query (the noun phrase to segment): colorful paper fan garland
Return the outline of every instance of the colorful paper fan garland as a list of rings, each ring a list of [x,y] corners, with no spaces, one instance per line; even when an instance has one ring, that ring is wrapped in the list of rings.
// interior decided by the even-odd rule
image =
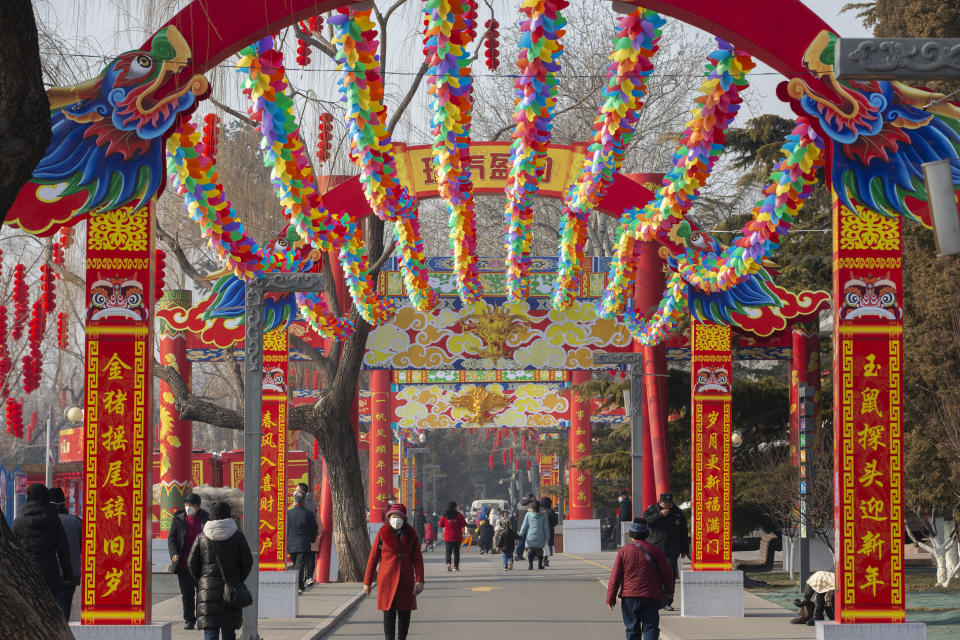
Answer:
[[[687,285],[679,273],[673,273],[667,283],[666,288],[657,309],[649,320],[644,320],[638,316],[632,305],[627,305],[623,315],[624,321],[633,337],[646,346],[654,346],[663,342],[672,334],[688,310],[687,295]]]
[[[627,146],[634,136],[634,128],[646,91],[646,79],[653,71],[652,56],[656,53],[665,20],[654,11],[639,8],[632,13],[618,18],[618,31],[613,38],[614,47],[607,70],[607,83],[603,93],[605,99],[595,120],[593,138],[579,173],[565,195],[561,215],[557,278],[552,303],[554,309],[563,310],[570,306],[578,293],[583,265],[587,218],[605,194],[622,164]]]
[[[340,248],[340,261],[346,285],[354,302],[354,306],[364,319],[373,324],[372,319],[379,318],[392,319],[397,311],[395,305],[391,300],[377,295],[373,280],[369,274],[369,268],[368,259],[365,253],[362,235],[357,223],[348,218],[345,213],[345,222],[348,226],[348,234],[349,241]]]
[[[475,32],[469,3],[458,0],[426,0],[423,5],[425,20],[424,54],[428,63],[427,75],[428,91],[431,97],[434,170],[439,192],[448,210],[451,248],[453,252],[458,294],[464,304],[479,302],[483,292],[477,267],[477,245],[475,212],[469,158],[473,82],[471,74],[469,45]]]
[[[370,207],[381,220],[394,222],[400,255],[400,266],[411,304],[419,310],[426,311],[436,306],[437,294],[430,288],[415,202],[399,182],[390,139],[385,127],[386,111],[383,101],[384,89],[377,52],[378,44],[370,9],[353,12],[347,8],[341,8],[327,21],[334,29],[332,44],[337,48],[335,57],[342,74],[338,82],[342,95],[348,106],[347,127],[352,156],[360,171],[360,179]]]
[[[345,230],[337,218],[329,213],[323,204],[293,110],[293,100],[285,93],[288,86],[282,54],[273,48],[273,38],[268,36],[241,50],[237,70],[244,74],[243,91],[253,103],[249,111],[262,136],[261,148],[264,152],[263,164],[271,169],[271,179],[288,221],[295,227],[301,238],[316,250],[330,251],[343,242]]]
[[[505,210],[507,266],[505,275],[508,301],[517,302],[529,295],[529,274],[532,221],[532,208],[546,165],[546,150],[551,138],[553,109],[556,103],[559,81],[557,74],[561,68],[558,61],[563,49],[560,39],[563,35],[566,22],[560,11],[569,5],[565,0],[523,0],[520,11],[527,16],[521,24],[520,52],[517,61],[519,73],[514,84],[515,104],[513,118],[515,126],[512,136],[509,176],[504,190],[507,200]]]
[[[764,191],[764,198],[753,208],[751,220],[744,226],[738,239],[719,254],[686,252],[677,257],[677,270],[687,282],[704,292],[717,292],[729,290],[760,270],[763,259],[770,256],[779,246],[780,236],[788,233],[799,209],[812,192],[817,182],[817,173],[824,163],[824,142],[805,118],[799,118],[781,151],[784,157],[777,164]]]
[[[238,277],[245,280],[274,271],[291,271],[296,266],[290,253],[275,253],[264,256],[258,243],[249,236],[229,201],[224,198],[222,186],[218,184],[218,175],[213,160],[204,153],[200,141],[200,134],[189,119],[184,118],[177,130],[172,133],[167,142],[167,168],[176,191],[184,196],[187,210],[191,218],[200,224],[210,247],[224,264]]]
[[[702,85],[692,114],[674,156],[674,165],[664,178],[655,198],[644,207],[625,210],[621,217],[621,230],[616,253],[610,267],[607,288],[598,306],[598,313],[603,317],[611,317],[623,311],[626,298],[633,285],[635,270],[633,243],[639,240],[647,241],[669,233],[681,221],[694,203],[724,148],[726,129],[733,120],[742,101],[741,93],[748,85],[746,74],[756,66],[751,57],[718,37],[718,48],[708,56],[707,79]]]

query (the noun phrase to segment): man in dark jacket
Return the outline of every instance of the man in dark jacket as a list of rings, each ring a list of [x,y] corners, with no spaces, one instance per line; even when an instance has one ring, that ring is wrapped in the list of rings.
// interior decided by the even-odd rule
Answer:
[[[189,493],[184,500],[185,508],[174,513],[168,536],[168,551],[176,573],[181,594],[184,623],[184,629],[194,629],[196,624],[195,596],[196,592],[196,583],[189,571],[187,560],[197,537],[210,517],[207,511],[200,508],[201,500],[200,496],[194,493]]]
[[[44,484],[32,484],[27,489],[26,500],[13,523],[12,532],[24,549],[26,556],[34,562],[54,597],[58,596],[61,584],[73,582],[73,571],[68,541],[56,509],[49,501],[49,492]]]
[[[242,624],[242,609],[224,604],[224,590],[225,580],[235,583],[244,581],[253,567],[253,558],[247,542],[231,515],[230,505],[225,502],[217,501],[211,505],[210,519],[205,525],[189,555],[187,563],[191,576],[198,582],[197,599],[197,627],[212,637],[233,638]]]
[[[66,507],[66,498],[62,488],[56,487],[49,491],[50,502],[57,508],[60,521],[64,529],[68,544],[73,575],[73,580],[69,582],[62,582],[59,589],[58,598],[58,605],[63,613],[66,620],[70,620],[73,599],[76,587],[80,584],[82,573],[81,567],[82,553],[83,523],[82,519],[69,513]]]
[[[419,538],[422,545],[424,538],[426,519],[422,507],[418,507],[414,510],[414,514],[412,520],[412,525]]]
[[[649,542],[657,546],[663,551],[672,570],[675,579],[678,574],[678,556],[688,554],[689,541],[686,518],[682,511],[673,502],[672,493],[661,493],[658,503],[649,506],[644,513],[644,517],[650,529]],[[667,601],[666,610],[672,611],[672,597]]]
[[[299,489],[294,494],[294,505],[287,513],[287,549],[298,575],[298,594],[302,594],[304,590],[310,563],[311,546],[318,534],[318,527],[315,514],[305,508],[305,493]]]
[[[305,586],[313,585],[319,545],[319,536],[323,536],[323,524],[317,511],[315,500],[308,484],[302,482],[297,484],[298,490],[305,494],[304,508],[308,511],[314,514],[318,527],[318,536],[311,545],[310,551],[307,557],[307,577],[305,581]]]
[[[549,532],[548,545],[548,549],[545,549],[544,556],[544,565],[549,567],[549,556],[554,555],[555,531],[556,527],[559,523],[558,515],[552,505],[552,501],[550,497],[542,497],[541,504],[548,518],[548,528]]]
[[[631,524],[628,534],[633,541],[619,549],[608,582],[606,602],[610,610],[614,608],[617,596],[621,597],[621,610],[628,640],[657,640],[659,636],[659,609],[666,599],[672,599],[674,590],[674,579],[665,556],[659,547],[648,542],[649,527],[643,518],[638,518]]]

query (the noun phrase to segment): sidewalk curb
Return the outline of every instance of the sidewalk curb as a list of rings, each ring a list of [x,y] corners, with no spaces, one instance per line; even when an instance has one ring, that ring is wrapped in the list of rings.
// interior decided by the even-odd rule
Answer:
[[[321,640],[341,622],[352,610],[366,596],[362,588],[357,593],[332,612],[331,616],[312,630],[303,635],[299,640]]]

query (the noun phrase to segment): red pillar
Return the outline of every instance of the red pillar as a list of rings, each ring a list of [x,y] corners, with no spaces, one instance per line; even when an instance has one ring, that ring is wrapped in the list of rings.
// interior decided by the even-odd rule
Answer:
[[[318,555],[316,564],[314,580],[319,583],[330,583],[330,576],[331,554],[333,538],[332,498],[330,488],[328,466],[324,457],[322,461],[322,480],[320,504],[319,506],[321,521],[324,527],[324,532],[320,539],[318,547]]]
[[[158,441],[161,456],[160,471],[160,517],[161,537],[166,537],[175,512],[183,507],[184,499],[192,487],[192,421],[179,420],[179,411],[175,409],[172,389],[161,379],[159,389],[159,418]],[[159,354],[161,364],[176,367],[190,391],[192,384],[192,363],[186,358],[186,333],[173,330],[166,322],[160,322],[157,326]],[[157,303],[157,309],[175,308],[188,310],[192,305],[192,293],[188,290],[165,290],[162,297]]]
[[[654,347],[641,347],[644,355],[644,414],[645,420],[644,467],[647,467],[647,441],[649,439],[653,482],[648,482],[646,470],[644,474],[644,491],[643,502],[645,506],[654,503],[659,493],[670,492],[667,424],[667,385],[665,376],[667,372],[665,346],[661,344]],[[659,255],[659,244],[651,242],[642,243],[634,289],[634,306],[644,317],[659,304],[665,285],[662,260]]]
[[[369,521],[377,523],[382,522],[382,515],[388,500],[392,494],[393,450],[391,431],[391,372],[387,370],[372,370],[370,374],[370,382],[371,396],[370,401],[369,464]]]
[[[582,458],[592,453],[592,430],[590,420],[590,405],[588,400],[581,398],[571,389],[570,394],[570,410],[569,453],[570,470],[569,477],[569,494],[570,506],[568,520],[588,520],[593,518],[592,478],[590,473],[574,468],[575,464]],[[590,380],[591,376],[589,371],[575,370],[570,373],[572,386],[582,384]]]

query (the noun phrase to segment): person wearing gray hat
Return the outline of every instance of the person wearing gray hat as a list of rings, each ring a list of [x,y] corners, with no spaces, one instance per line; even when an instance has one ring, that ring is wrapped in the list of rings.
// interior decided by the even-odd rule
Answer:
[[[678,560],[680,555],[687,555],[689,548],[689,537],[686,518],[683,512],[673,503],[673,497],[671,493],[661,493],[658,502],[648,507],[644,512],[643,516],[650,529],[649,542],[659,547],[664,553],[672,570],[675,580],[678,575]],[[666,604],[665,609],[673,612],[672,598]]]
[[[172,519],[168,537],[168,550],[178,581],[181,594],[184,624],[184,629],[194,629],[196,625],[195,599],[196,595],[196,582],[190,574],[187,564],[187,560],[195,541],[210,517],[208,512],[200,508],[201,498],[195,493],[189,493],[184,500],[185,509],[176,511]]]
[[[659,609],[665,606],[668,599],[672,599],[674,591],[674,578],[666,557],[660,548],[647,541],[650,531],[648,524],[644,518],[636,518],[632,521],[628,534],[633,541],[621,547],[617,553],[608,582],[606,603],[612,611],[619,596],[621,602],[621,613],[626,629],[627,640],[659,640]]]

